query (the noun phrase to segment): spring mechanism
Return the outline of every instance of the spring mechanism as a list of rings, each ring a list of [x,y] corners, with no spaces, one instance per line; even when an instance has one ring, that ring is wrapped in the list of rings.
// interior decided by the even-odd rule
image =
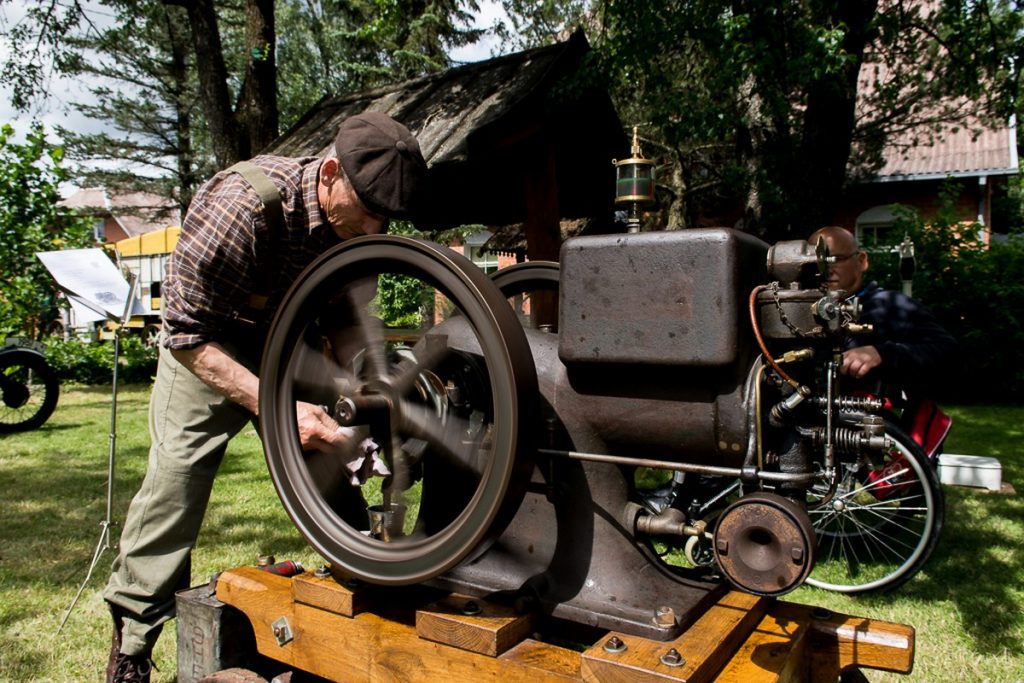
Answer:
[[[841,412],[862,412],[875,413],[880,412],[884,407],[884,400],[865,397],[844,396],[840,396],[835,399],[835,407]],[[813,396],[812,400],[815,407],[823,409],[827,407],[827,398],[824,396]]]
[[[869,436],[863,431],[845,427],[837,427],[832,436],[832,445],[836,456],[859,456],[867,449],[871,449],[883,445],[883,442]],[[826,442],[827,430],[823,428],[813,428],[813,439],[815,446],[820,447],[824,446]]]
[[[835,456],[851,456],[855,458],[864,455],[871,457],[875,454],[883,452],[892,447],[892,440],[884,434],[872,434],[867,431],[845,427],[839,427],[834,430],[832,437],[832,446]],[[819,448],[824,447],[827,441],[827,429],[817,427],[799,432],[811,437],[815,446]]]

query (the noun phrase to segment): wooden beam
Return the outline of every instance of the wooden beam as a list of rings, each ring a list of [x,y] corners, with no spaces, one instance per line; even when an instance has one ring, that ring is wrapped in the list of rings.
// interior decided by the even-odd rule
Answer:
[[[859,666],[909,674],[913,665],[914,629],[909,626],[838,614],[736,592],[727,593],[676,640],[661,642],[622,633],[606,633],[582,653],[532,638],[537,623],[507,607],[475,599],[482,612],[468,615],[467,598],[459,596],[384,599],[397,593],[374,587],[375,604],[329,579],[306,574],[293,579],[246,567],[221,573],[217,586],[217,599],[241,611],[251,623],[260,655],[331,680],[348,681],[440,680],[449,683],[489,681],[624,683],[717,681],[728,683],[834,682],[842,671]]]

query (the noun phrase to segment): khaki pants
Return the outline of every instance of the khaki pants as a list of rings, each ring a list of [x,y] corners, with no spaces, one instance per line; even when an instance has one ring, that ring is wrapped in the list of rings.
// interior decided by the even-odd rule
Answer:
[[[129,507],[111,577],[103,597],[119,609],[124,619],[121,652],[131,655],[146,654],[152,650],[163,624],[175,615],[174,591],[190,585],[190,553],[197,539],[209,499],[213,481],[228,443],[253,417],[250,413],[213,391],[173,358],[167,349],[161,348],[157,376],[150,400],[149,426],[152,441],[145,479]]]

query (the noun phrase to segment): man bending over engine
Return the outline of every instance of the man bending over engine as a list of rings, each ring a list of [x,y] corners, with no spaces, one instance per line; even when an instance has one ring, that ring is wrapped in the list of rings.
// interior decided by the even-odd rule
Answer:
[[[351,117],[341,124],[332,152],[326,158],[261,156],[216,175],[200,188],[190,206],[164,280],[163,341],[150,406],[151,449],[146,477],[129,508],[112,574],[104,594],[115,620],[106,681],[150,681],[151,651],[164,623],[174,617],[174,591],[190,585],[190,554],[198,535],[215,476],[229,440],[258,415],[259,379],[256,374],[268,326],[289,285],[308,264],[332,246],[355,236],[383,233],[390,217],[408,217],[424,184],[427,169],[416,140],[405,127],[385,115],[373,112]],[[345,447],[346,437],[336,422],[317,405],[297,404],[298,433],[306,450],[331,450]]]

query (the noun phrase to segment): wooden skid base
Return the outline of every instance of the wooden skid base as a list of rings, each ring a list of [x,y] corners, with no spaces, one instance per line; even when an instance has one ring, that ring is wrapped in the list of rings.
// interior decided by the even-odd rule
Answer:
[[[291,579],[245,567],[222,573],[217,584],[216,599],[243,612],[252,624],[258,653],[283,664],[335,681],[443,680],[452,683],[487,680],[506,681],[674,682],[733,681],[746,683],[789,681],[836,681],[842,670],[853,667],[909,673],[913,664],[914,630],[909,626],[843,615],[735,592],[728,593],[675,641],[658,642],[622,633],[609,633],[577,650],[537,640],[539,622],[503,606],[451,594],[427,604],[395,605],[396,592],[377,588],[352,591],[331,579],[305,574]]]

